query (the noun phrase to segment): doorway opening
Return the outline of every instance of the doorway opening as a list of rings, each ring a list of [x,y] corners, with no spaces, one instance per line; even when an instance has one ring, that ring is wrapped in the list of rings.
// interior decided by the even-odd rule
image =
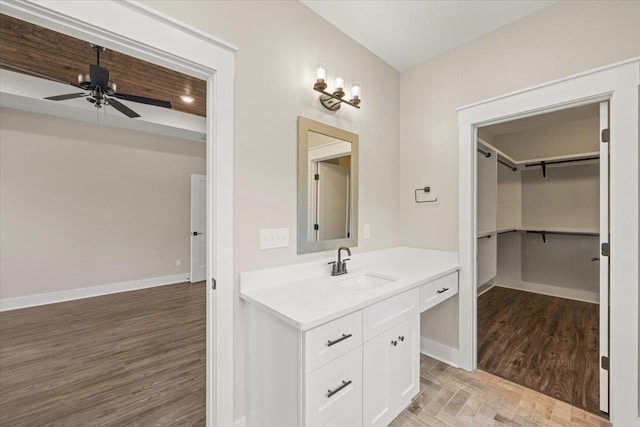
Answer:
[[[210,177],[207,183],[207,264],[206,285],[202,288],[206,298],[206,370],[205,374],[206,382],[206,425],[231,425],[233,421],[233,395],[227,391],[233,389],[233,352],[231,346],[217,346],[216,342],[230,342],[233,335],[233,262],[232,258],[233,202],[232,172],[233,156],[233,109],[226,107],[233,105],[233,87],[234,47],[154,11],[140,4],[113,2],[103,3],[99,16],[70,4],[60,3],[35,4],[19,0],[3,4],[3,14],[64,34],[86,40],[103,47],[152,62],[160,66],[206,81],[206,104],[205,137],[200,142],[206,144],[206,169]],[[189,188],[188,181],[184,193],[188,224]],[[182,236],[186,240],[188,249],[189,230],[188,226]],[[121,26],[123,22],[136,22],[137,25]],[[4,311],[6,305],[4,299],[0,304]],[[183,46],[192,46],[188,51]]]
[[[608,164],[609,160],[608,137],[609,101],[604,101],[477,128],[477,271],[477,359],[479,368],[599,415],[609,411],[608,344],[609,256],[601,256],[601,243],[608,244],[609,234]]]

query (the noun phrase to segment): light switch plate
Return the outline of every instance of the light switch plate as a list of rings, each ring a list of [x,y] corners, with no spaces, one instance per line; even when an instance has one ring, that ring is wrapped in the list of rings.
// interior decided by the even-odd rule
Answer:
[[[281,228],[277,229],[260,229],[260,249],[269,249],[289,246],[289,228]]]
[[[366,239],[370,238],[370,225],[368,224],[364,224],[363,229],[363,237]]]

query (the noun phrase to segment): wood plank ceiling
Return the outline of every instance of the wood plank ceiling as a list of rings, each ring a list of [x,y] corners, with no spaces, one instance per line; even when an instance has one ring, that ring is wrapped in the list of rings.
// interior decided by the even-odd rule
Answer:
[[[89,64],[96,64],[96,56],[90,42],[82,40],[4,15],[0,13],[0,61],[70,83],[77,83],[79,73],[89,73]],[[172,105],[172,109],[187,113],[205,117],[206,113],[206,82],[198,79],[122,53],[108,49],[100,55],[100,65],[110,70],[110,80],[117,84],[117,92],[169,101]],[[190,105],[181,100],[180,95],[191,95],[195,100]],[[77,88],[69,86],[69,93],[77,92]],[[0,67],[13,71],[21,71],[0,65]],[[135,109],[135,103],[128,104]]]

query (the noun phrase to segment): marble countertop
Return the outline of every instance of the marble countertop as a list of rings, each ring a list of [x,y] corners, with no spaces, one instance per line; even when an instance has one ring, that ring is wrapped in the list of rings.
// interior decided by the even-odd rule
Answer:
[[[451,273],[459,269],[458,253],[402,247],[359,254],[355,252],[348,263],[349,274],[335,277],[330,276],[330,268],[327,264],[331,259],[249,272],[240,274],[240,296],[245,302],[257,305],[289,324],[300,330],[308,330],[360,309]],[[340,283],[363,274],[373,274],[393,279],[393,282],[371,289],[354,289]]]

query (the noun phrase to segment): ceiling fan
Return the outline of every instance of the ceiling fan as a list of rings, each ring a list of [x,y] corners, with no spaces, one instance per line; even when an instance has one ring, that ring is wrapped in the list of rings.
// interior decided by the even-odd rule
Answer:
[[[89,74],[79,74],[78,79],[78,84],[74,84],[62,81],[58,79],[7,64],[3,63],[3,65],[40,77],[59,82],[68,84],[85,90],[89,92],[75,93],[46,97],[44,99],[55,101],[61,101],[78,98],[85,98],[97,108],[102,108],[102,106],[111,106],[123,114],[130,118],[140,117],[140,115],[116,99],[116,98],[133,102],[141,103],[171,109],[172,106],[170,102],[156,99],[127,94],[116,93],[116,84],[109,80],[109,70],[100,66],[100,53],[106,50],[104,47],[92,44],[92,48],[96,51],[96,64],[89,64]]]

